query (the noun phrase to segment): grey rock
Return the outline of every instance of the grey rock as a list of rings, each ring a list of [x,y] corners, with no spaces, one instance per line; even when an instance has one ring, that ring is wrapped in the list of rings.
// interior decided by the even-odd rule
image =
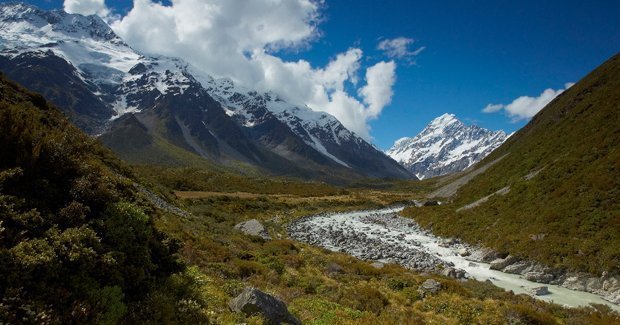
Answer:
[[[550,274],[542,272],[528,272],[524,275],[527,280],[535,282],[544,283],[548,283],[552,281],[554,277],[552,274]]]
[[[232,311],[241,312],[248,316],[260,315],[265,318],[267,324],[277,325],[278,324],[292,324],[296,325],[301,323],[296,317],[289,313],[286,304],[279,299],[271,295],[265,293],[255,288],[250,287],[246,287],[240,295],[234,298],[229,302],[229,306]]]
[[[497,252],[491,249],[487,248],[479,248],[481,249],[476,249],[471,252],[470,251],[470,255],[468,259],[479,262],[489,263],[501,257]]]
[[[529,268],[531,269],[531,263],[524,261],[519,261],[519,262],[509,265],[504,268],[503,272],[513,274],[522,274],[525,270]]]
[[[509,265],[513,264],[519,261],[520,260],[516,257],[509,254],[506,258],[502,259],[497,259],[491,262],[490,269],[495,270],[501,270],[505,268]]]
[[[435,280],[431,279],[427,279],[418,289],[418,292],[423,296],[424,296],[429,293],[436,293],[440,291],[442,287],[440,283]]]
[[[564,281],[563,286],[569,289],[581,291],[585,291],[586,287],[586,278],[578,275],[574,275],[569,277]]]
[[[458,250],[458,254],[463,257],[469,256],[470,254],[469,250],[466,248],[462,248]]]
[[[255,219],[251,219],[240,223],[235,225],[235,229],[237,229],[248,235],[259,236],[266,240],[270,240],[271,238],[264,227],[259,221]]]
[[[447,267],[441,271],[441,275],[451,278],[456,279],[464,279],[466,274],[465,270],[458,269],[451,267]]]
[[[550,294],[550,293],[547,286],[539,286],[541,287],[536,287],[532,288],[529,290],[532,295],[540,296]]]

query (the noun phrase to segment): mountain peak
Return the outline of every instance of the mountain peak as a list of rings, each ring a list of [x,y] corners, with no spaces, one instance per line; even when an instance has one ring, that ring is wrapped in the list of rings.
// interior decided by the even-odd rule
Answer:
[[[458,122],[460,122],[456,117],[454,114],[448,113],[446,113],[432,120],[429,124],[429,126],[445,126]]]
[[[96,15],[92,15],[86,16],[78,14],[71,14],[67,13],[62,10],[54,10],[48,11],[42,10],[35,6],[27,4],[14,2],[0,4],[0,22],[4,23],[3,29],[7,29],[16,32],[15,28],[31,28],[35,30],[39,30],[44,39],[50,38],[50,31],[58,34],[55,38],[61,35],[72,38],[90,38],[100,41],[107,41],[122,42],[119,38],[102,18]],[[21,22],[26,22],[28,26],[21,26]]]
[[[454,114],[446,113],[432,120],[422,132],[412,138],[402,138],[396,141],[392,147],[386,153],[421,179],[456,172],[463,170],[479,161],[504,142],[507,137],[504,131],[492,131],[473,125],[467,126],[456,118]]]

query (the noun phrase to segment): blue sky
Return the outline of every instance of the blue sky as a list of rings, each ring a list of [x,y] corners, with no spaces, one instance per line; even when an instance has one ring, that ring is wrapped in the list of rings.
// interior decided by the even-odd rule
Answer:
[[[467,123],[474,123],[490,129],[501,129],[511,132],[523,126],[526,120],[515,122],[502,111],[494,113],[481,113],[487,104],[508,104],[520,96],[539,96],[546,88],[561,89],[567,82],[575,82],[620,50],[620,1],[424,1],[328,0],[320,10],[322,21],[318,26],[321,36],[302,48],[280,50],[274,54],[285,60],[307,59],[313,66],[325,66],[337,55],[353,47],[361,49],[364,54],[360,62],[363,69],[388,59],[376,46],[381,40],[402,37],[415,39],[412,50],[424,45],[424,50],[415,57],[415,65],[403,59],[396,59],[396,76],[391,103],[382,110],[378,118],[370,120],[371,136],[380,148],[387,149],[397,138],[415,135],[432,119],[446,112],[453,113]],[[107,0],[106,5],[116,13],[123,14],[133,6],[130,0]],[[45,8],[62,8],[62,1],[26,1]],[[360,79],[365,76],[362,69]]]

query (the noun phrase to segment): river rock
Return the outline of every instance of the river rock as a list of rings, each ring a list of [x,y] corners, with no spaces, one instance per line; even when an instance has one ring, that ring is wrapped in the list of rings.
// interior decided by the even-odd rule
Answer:
[[[441,275],[451,278],[456,279],[461,279],[465,278],[466,273],[464,270],[453,268],[455,267],[447,267],[441,271]]]
[[[458,243],[458,240],[457,240],[453,238],[448,238],[444,239],[439,242],[439,246],[446,248],[448,248]]]
[[[513,264],[506,266],[503,270],[503,272],[511,274],[521,274],[525,273],[526,269],[531,269],[532,267],[531,263],[526,261],[520,261]]]
[[[418,289],[418,293],[419,291],[420,295],[424,296],[429,293],[433,293],[432,294],[436,293],[441,290],[442,287],[440,283],[435,280],[431,279],[427,279]]]
[[[550,274],[542,272],[528,272],[524,274],[524,277],[529,281],[537,282],[542,283],[548,283],[552,281],[554,277],[552,274]]]
[[[510,255],[509,254],[506,258],[502,259],[497,259],[491,262],[490,269],[495,270],[500,270],[500,271],[507,267],[507,266],[519,261],[517,257]]]
[[[586,287],[585,283],[586,279],[587,278],[582,276],[576,275],[571,276],[567,277],[563,284],[563,286],[567,288],[572,290],[585,291]]]
[[[266,240],[270,240],[271,238],[266,230],[262,224],[258,220],[254,219],[248,220],[235,225],[235,228],[248,235],[259,236]]]
[[[468,259],[480,262],[488,263],[497,259],[501,258],[500,254],[497,252],[491,249],[487,248],[481,248],[473,250],[470,255]]]
[[[532,295],[540,296],[550,294],[550,293],[547,286],[539,286],[541,287],[536,287],[532,288],[529,290]]]
[[[286,304],[279,299],[271,295],[265,293],[253,287],[246,287],[240,295],[230,301],[229,304],[230,309],[236,312],[241,312],[248,316],[261,315],[266,320],[267,324],[288,324],[301,325],[301,323],[296,317],[289,313]]]
[[[457,254],[463,257],[469,256],[470,254],[469,250],[466,248],[462,248],[460,249],[459,249],[457,253],[459,253]]]

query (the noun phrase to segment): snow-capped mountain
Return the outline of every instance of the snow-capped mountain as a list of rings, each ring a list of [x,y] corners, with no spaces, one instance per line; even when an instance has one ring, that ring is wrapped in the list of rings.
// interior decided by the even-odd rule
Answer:
[[[81,128],[93,135],[100,135],[101,140],[127,159],[141,161],[144,155],[164,155],[161,160],[174,164],[179,163],[178,152],[172,146],[189,151],[216,162],[242,161],[279,173],[308,177],[336,175],[344,179],[362,176],[403,178],[413,176],[390,158],[343,126],[338,120],[329,114],[316,112],[305,106],[288,103],[274,92],[261,93],[240,87],[228,79],[215,79],[180,59],[139,53],[129,46],[98,16],[85,16],[57,11],[44,11],[30,5],[11,3],[0,5],[0,68],[6,75],[27,87],[44,95],[58,106]]]
[[[306,144],[333,161],[347,168],[355,167],[372,168],[379,168],[375,171],[380,173],[380,168],[384,168],[383,162],[374,160],[371,164],[358,158],[362,152],[371,152],[376,150],[375,148],[346,128],[334,117],[326,113],[314,111],[304,105],[295,105],[282,100],[276,93],[270,92],[261,94],[235,85],[229,78],[206,80],[207,91],[222,104],[226,113],[241,124],[247,127],[254,127],[273,117],[283,123],[298,137]]]
[[[386,153],[421,179],[448,174],[464,170],[481,160],[498,147],[510,136],[503,131],[492,131],[473,125],[468,126],[457,119],[454,114],[445,114],[431,121],[422,132],[412,138],[405,137],[396,141],[392,147]]]

